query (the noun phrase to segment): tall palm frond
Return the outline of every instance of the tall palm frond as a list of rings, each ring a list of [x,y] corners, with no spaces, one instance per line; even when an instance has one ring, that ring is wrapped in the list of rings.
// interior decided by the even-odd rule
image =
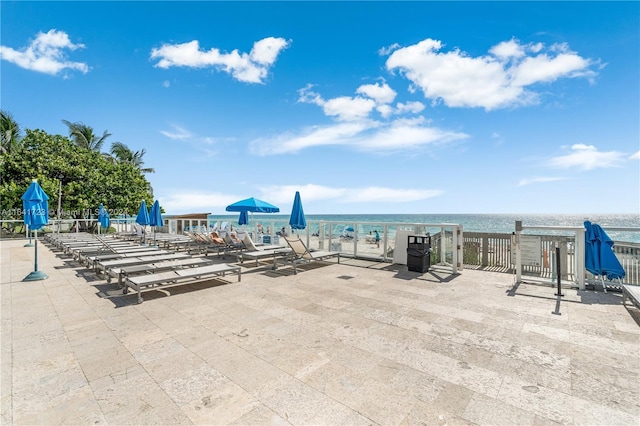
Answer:
[[[0,109],[0,153],[7,153],[13,150],[19,146],[21,139],[21,131],[18,124],[10,113]]]
[[[106,131],[105,130],[101,138],[94,134],[93,128],[80,122],[73,123],[66,120],[61,120],[69,129],[70,135],[69,135],[77,146],[90,150],[100,152],[101,148],[105,141],[111,134]]]
[[[143,173],[153,173],[156,171],[152,168],[143,168],[144,163],[143,158],[146,153],[145,148],[140,151],[132,151],[128,146],[123,143],[119,142],[113,142],[111,149],[111,153],[117,161],[124,163],[128,163],[133,165]]]

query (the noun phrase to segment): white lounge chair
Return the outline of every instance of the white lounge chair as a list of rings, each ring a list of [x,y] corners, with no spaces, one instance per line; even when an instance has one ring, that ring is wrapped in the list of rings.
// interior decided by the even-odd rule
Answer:
[[[322,260],[337,256],[338,263],[340,263],[340,252],[322,251],[310,251],[298,236],[285,237],[285,240],[291,248],[293,255],[288,259],[291,263],[294,269],[294,274],[297,274],[296,264],[302,262],[310,262],[316,260]]]
[[[218,277],[223,277],[228,273],[237,274],[239,283],[241,280],[241,267],[227,264],[216,264],[207,266],[183,269],[140,276],[128,277],[124,280],[125,287],[122,293],[127,294],[130,287],[138,292],[138,303],[143,303],[141,292],[143,288],[152,288],[158,286],[198,282]]]

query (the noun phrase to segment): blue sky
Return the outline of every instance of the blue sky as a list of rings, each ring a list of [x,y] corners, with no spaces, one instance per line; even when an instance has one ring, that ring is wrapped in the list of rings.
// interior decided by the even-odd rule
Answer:
[[[102,151],[118,140],[134,150],[146,149],[145,166],[156,169],[148,178],[167,213],[209,212],[220,215],[228,204],[252,196],[269,201],[289,213],[297,189],[307,214],[460,213],[636,213],[640,212],[640,5],[636,2],[401,2],[1,2],[1,105],[24,128],[41,129],[53,134],[69,134],[62,120],[86,123],[98,134],[112,133]]]

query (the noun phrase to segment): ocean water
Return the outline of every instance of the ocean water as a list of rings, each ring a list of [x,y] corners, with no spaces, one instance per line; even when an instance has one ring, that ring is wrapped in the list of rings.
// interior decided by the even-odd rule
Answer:
[[[316,232],[320,221],[333,223],[333,234],[339,234],[344,232],[344,228],[350,225],[359,224],[358,234],[366,234],[380,228],[376,223],[437,224],[445,223],[462,224],[464,232],[511,233],[515,230],[515,221],[521,219],[523,226],[533,226],[582,227],[585,220],[601,225],[613,240],[619,241],[640,243],[640,232],[614,231],[606,228],[640,228],[640,214],[598,214],[564,215],[532,214],[528,215],[518,214],[437,214],[433,215],[423,214],[360,214],[356,215],[305,215],[311,232]],[[278,230],[288,225],[289,215],[277,214],[253,214],[248,228],[260,224],[264,227],[270,226],[272,230]],[[238,215],[209,215],[209,222],[212,226],[215,222],[226,221],[237,225]],[[571,235],[571,233],[559,231],[526,231],[532,233],[538,233]]]

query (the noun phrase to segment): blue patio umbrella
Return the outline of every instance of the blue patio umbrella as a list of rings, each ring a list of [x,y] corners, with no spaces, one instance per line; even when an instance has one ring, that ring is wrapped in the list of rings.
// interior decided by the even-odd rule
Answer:
[[[101,227],[107,229],[108,229],[110,223],[110,219],[109,215],[107,211],[104,207],[102,203],[101,203],[99,207],[98,216],[99,232]]]
[[[247,223],[249,222],[248,217],[248,213],[276,213],[280,211],[279,208],[265,201],[261,200],[252,197],[247,199],[241,200],[226,207],[226,211],[233,212],[238,212],[247,214]],[[240,215],[238,223],[242,226],[242,215]]]
[[[135,222],[142,226],[143,228],[143,232],[142,239],[144,242],[145,227],[150,224],[150,219],[146,204],[147,203],[143,200],[141,203],[137,217]]]
[[[625,278],[626,274],[623,268],[612,249],[614,243],[604,230],[600,225],[585,221],[584,224],[586,230],[585,235],[585,268],[594,275],[598,275],[602,278],[605,277],[609,280]]]
[[[150,218],[149,213],[147,209],[146,202],[143,200],[141,203],[138,214],[136,218],[136,223],[141,224],[139,225],[145,226],[150,224]]]
[[[156,200],[152,206],[149,213],[149,225],[154,227],[163,226],[163,219],[161,214],[161,210],[158,199]]]
[[[162,218],[160,205],[158,200],[155,201],[150,210],[149,215],[149,225],[154,227],[154,243],[155,241],[155,236],[156,230],[158,226],[163,226],[163,218]]]
[[[240,212],[244,211],[256,213],[276,213],[280,211],[278,207],[266,202],[252,197],[244,200],[239,201],[230,205],[226,207],[226,211],[233,212]]]
[[[48,223],[48,201],[50,199],[35,179],[21,198],[23,202],[24,220],[25,225],[27,225],[29,230],[35,230],[35,250],[34,271],[22,280],[29,281],[42,280],[49,277],[41,271],[38,271],[37,232],[41,228]]]
[[[292,229],[306,229],[306,220],[302,205],[300,196],[299,191],[296,191],[292,208],[289,224]]]
[[[238,223],[240,225],[245,225],[249,223],[249,212],[246,210],[242,210],[244,211],[241,211],[239,216]]]

